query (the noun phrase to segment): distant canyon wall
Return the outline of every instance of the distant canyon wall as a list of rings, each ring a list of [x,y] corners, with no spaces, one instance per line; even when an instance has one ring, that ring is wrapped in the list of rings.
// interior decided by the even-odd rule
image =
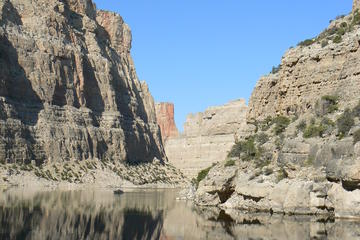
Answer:
[[[247,108],[245,100],[241,99],[226,104],[222,106],[210,107],[205,112],[188,115],[184,128],[184,132],[177,137],[170,137],[165,140],[165,151],[168,158],[171,163],[182,171],[189,178],[195,177],[199,171],[210,166],[216,162],[223,161],[226,157],[228,152],[235,142],[236,135],[239,131],[246,131],[246,116]]]
[[[175,123],[174,114],[174,104],[172,103],[156,103],[155,107],[156,111],[156,116],[161,132],[163,142],[166,142],[168,138],[174,138],[179,136],[179,133]]]

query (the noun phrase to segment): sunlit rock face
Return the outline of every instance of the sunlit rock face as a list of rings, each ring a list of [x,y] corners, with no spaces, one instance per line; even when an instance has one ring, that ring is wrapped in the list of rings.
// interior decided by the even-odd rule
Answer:
[[[164,159],[165,157],[156,120],[154,102],[146,84],[138,80],[133,61],[130,55],[131,41],[130,29],[118,14],[102,11],[98,11],[91,0],[55,0],[51,1],[41,0],[28,1],[24,0],[2,0],[0,4],[0,136],[0,158],[12,162],[29,162],[34,159],[38,164],[45,162],[92,159],[104,159],[133,162],[149,162],[155,158]]]
[[[355,106],[358,102],[360,78],[359,77],[360,56],[358,36],[360,31],[357,25],[354,25],[352,31],[346,30],[339,43],[329,40],[320,40],[308,46],[291,48],[286,52],[282,58],[279,71],[260,78],[253,91],[249,101],[249,112],[247,117],[248,121],[262,120],[269,116],[273,117],[277,115],[297,116],[314,111],[317,102],[321,96],[330,95],[335,95],[340,97],[340,109]],[[352,14],[342,18],[332,21],[326,32],[322,33],[332,39],[337,34],[330,35],[332,31],[341,28],[342,24],[351,25],[352,19]],[[359,1],[354,1],[354,7],[360,7]]]
[[[179,133],[175,123],[174,114],[174,104],[170,103],[156,103],[155,108],[156,106],[156,113],[157,121],[160,127],[163,142],[165,143],[166,142],[168,138],[175,138],[179,136]]]
[[[222,106],[210,107],[205,112],[188,115],[184,128],[184,132],[177,138],[170,138],[166,141],[165,146],[166,153],[169,160],[173,165],[182,170],[185,175],[190,178],[194,177],[199,171],[212,165],[212,163],[219,162],[225,160],[227,153],[233,145],[235,140],[242,131],[246,131],[246,117],[247,107],[244,100],[240,99],[235,101],[230,102]]]

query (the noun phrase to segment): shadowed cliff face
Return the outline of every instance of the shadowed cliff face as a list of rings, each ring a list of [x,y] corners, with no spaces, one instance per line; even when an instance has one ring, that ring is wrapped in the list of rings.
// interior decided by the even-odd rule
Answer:
[[[153,99],[146,85],[138,80],[133,62],[130,55],[131,41],[131,33],[129,28],[117,14],[96,10],[91,0],[57,0],[53,1],[37,0],[30,2],[22,0],[5,0],[0,3],[0,131],[0,158],[12,162],[28,162],[35,159],[38,163],[49,161],[83,160],[88,158],[111,159],[132,163],[152,161],[155,157],[161,160],[165,157],[156,120]]]

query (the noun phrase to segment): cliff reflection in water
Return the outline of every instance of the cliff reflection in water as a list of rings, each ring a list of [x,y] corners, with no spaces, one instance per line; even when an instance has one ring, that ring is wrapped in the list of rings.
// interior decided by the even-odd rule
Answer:
[[[44,192],[33,194],[23,192],[21,193],[10,193],[0,197],[0,239],[159,239],[163,228],[164,216],[164,210],[169,208],[170,202],[166,202],[169,193],[174,196],[172,192],[161,192],[127,193],[121,196],[114,196],[112,192],[100,191],[73,191],[59,192],[55,192]]]
[[[132,240],[159,239],[163,240],[178,239],[292,239],[359,239],[360,233],[360,226],[359,222],[331,220],[311,217],[275,216],[260,214],[243,214],[236,211],[226,211],[215,208],[197,208],[188,203],[175,201],[176,192],[172,190],[132,192],[117,196],[110,191],[68,191],[34,192],[16,190],[0,193],[0,239],[121,239]]]

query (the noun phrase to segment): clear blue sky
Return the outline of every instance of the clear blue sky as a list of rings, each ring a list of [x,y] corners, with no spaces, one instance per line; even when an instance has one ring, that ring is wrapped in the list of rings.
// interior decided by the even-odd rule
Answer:
[[[175,118],[178,128],[182,131],[182,126],[188,113],[203,111],[209,106],[220,105],[234,99],[243,98],[248,100],[259,77],[268,73],[272,67],[278,65],[284,52],[291,46],[295,46],[299,41],[315,36],[328,26],[330,19],[334,19],[337,15],[350,13],[352,5],[352,0],[260,0],[228,0],[224,1],[206,0],[95,0],[98,8],[119,13],[132,29],[133,40],[132,53],[139,78],[147,82],[156,102],[166,101],[175,103]]]

